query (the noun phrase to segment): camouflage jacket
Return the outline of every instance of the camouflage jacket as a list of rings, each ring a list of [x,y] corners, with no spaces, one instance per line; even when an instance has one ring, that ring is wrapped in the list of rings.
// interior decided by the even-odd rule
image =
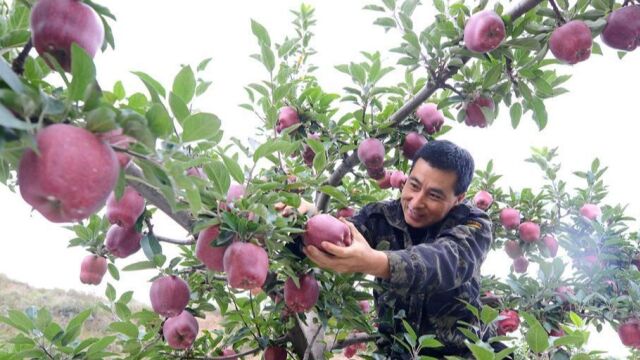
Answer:
[[[476,319],[459,298],[479,308],[480,268],[490,248],[492,240],[491,222],[487,214],[467,201],[454,207],[442,221],[427,228],[410,230],[405,220],[399,199],[368,204],[350,219],[373,248],[384,251],[389,258],[390,280],[376,279],[382,290],[373,292],[379,321],[379,332],[386,336],[378,342],[379,351],[394,359],[406,358],[399,344],[394,344],[390,334],[405,332],[400,317],[404,317],[419,335],[432,334],[445,345],[443,349],[425,351],[424,355],[440,357],[446,355],[467,356],[467,350],[462,333],[457,330],[459,320],[476,324]]]

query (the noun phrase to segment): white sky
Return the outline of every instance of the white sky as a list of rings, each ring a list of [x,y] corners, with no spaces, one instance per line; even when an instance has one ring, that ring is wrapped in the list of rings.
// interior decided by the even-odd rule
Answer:
[[[268,29],[273,43],[294,34],[290,9],[298,9],[300,2],[291,0],[267,1],[229,1],[185,0],[179,2],[142,0],[130,1],[103,1],[119,19],[113,26],[117,49],[96,56],[98,76],[103,88],[110,89],[115,81],[122,80],[128,93],[146,90],[130,71],[145,71],[169,89],[181,63],[196,66],[204,58],[213,57],[205,79],[213,81],[212,87],[197,104],[200,109],[216,113],[221,118],[225,136],[245,138],[254,134],[258,119],[236,105],[248,101],[242,86],[266,78],[263,66],[248,56],[259,49],[250,28],[250,19],[256,19]],[[541,133],[527,114],[516,131],[511,128],[507,108],[501,107],[501,116],[488,130],[458,126],[446,138],[465,146],[474,155],[478,167],[484,167],[489,159],[494,159],[495,170],[504,175],[499,184],[504,187],[539,187],[542,175],[534,165],[525,162],[531,146],[559,146],[565,176],[576,170],[585,170],[596,155],[609,169],[604,179],[611,191],[606,203],[629,203],[629,215],[640,218],[640,205],[634,144],[638,135],[637,84],[640,79],[640,50],[619,61],[615,52],[603,46],[604,56],[594,56],[585,63],[560,68],[559,72],[574,74],[565,86],[571,92],[546,102],[550,125]],[[96,287],[81,284],[78,279],[80,260],[87,253],[78,248],[66,249],[71,233],[33,213],[18,195],[0,186],[0,217],[3,221],[6,246],[0,254],[0,273],[37,287],[74,289],[103,295],[106,281]],[[368,2],[325,0],[307,2],[315,6],[317,23],[311,45],[318,53],[311,61],[320,67],[316,74],[325,91],[336,92],[349,85],[348,78],[334,69],[334,65],[363,60],[358,52],[381,50],[384,65],[394,65],[395,59],[387,50],[397,45],[399,37],[395,31],[385,34],[381,27],[372,25],[374,14],[360,9]],[[119,293],[134,289],[136,300],[148,302],[148,279],[153,272],[121,273],[121,281],[115,284]],[[593,334],[591,348],[608,350],[613,357],[626,353],[616,335],[610,330],[603,335]],[[491,255],[484,267],[485,272],[503,276],[508,273],[510,262],[502,253]],[[154,218],[156,233],[181,239],[187,235],[164,216]],[[434,18],[430,7],[423,6],[416,10],[415,22],[426,24]],[[140,252],[125,260],[117,260],[118,267],[145,259]],[[388,84],[395,84],[403,72],[398,71],[395,78],[389,75]]]

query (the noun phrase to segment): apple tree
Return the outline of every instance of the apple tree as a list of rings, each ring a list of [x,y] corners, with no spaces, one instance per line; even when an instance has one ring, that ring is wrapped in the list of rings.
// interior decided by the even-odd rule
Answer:
[[[39,0],[2,2],[0,79],[0,179],[49,221],[62,224],[75,233],[69,244],[89,251],[80,264],[80,282],[89,285],[118,280],[130,271],[153,269],[149,309],[133,312],[128,305],[133,293],[117,294],[109,283],[103,308],[114,316],[105,338],[80,338],[81,328],[92,309],[81,312],[64,327],[54,322],[46,309],[7,312],[0,320],[20,331],[10,344],[0,347],[0,359],[37,358],[137,358],[226,359],[262,353],[265,359],[326,358],[343,350],[346,357],[383,358],[375,352],[378,320],[371,310],[372,290],[380,287],[370,276],[322,271],[303,255],[301,246],[327,240],[346,247],[352,243],[348,228],[336,218],[350,216],[364,204],[396,196],[405,181],[412,157],[422,145],[460,127],[510,126],[494,122],[501,110],[509,113],[513,129],[529,118],[543,131],[549,119],[544,101],[565,93],[571,66],[601,54],[601,44],[618,50],[621,58],[640,44],[640,6],[637,1],[591,0],[523,0],[518,2],[382,0],[364,6],[377,16],[373,25],[401,33],[402,41],[389,51],[399,55],[397,64],[383,64],[381,52],[363,52],[361,60],[334,66],[350,83],[340,95],[324,91],[314,74],[312,42],[315,10],[306,4],[294,12],[294,32],[283,39],[273,40],[265,27],[253,19],[250,27],[257,40],[255,59],[264,65],[264,79],[245,85],[247,96],[239,105],[260,119],[256,142],[225,137],[218,116],[192,107],[194,99],[205,96],[211,83],[200,78],[211,59],[180,68],[170,88],[143,71],[134,72],[148,91],[128,94],[122,81],[107,89],[96,81],[96,51],[115,47],[110,27],[117,18],[104,6],[90,0]],[[560,175],[556,149],[535,149],[528,161],[539,168],[546,184],[541,189],[505,187],[491,162],[478,169],[468,199],[490,214],[495,225],[492,251],[505,251],[514,262],[509,278],[483,277],[482,308],[471,308],[478,318],[478,324],[459,324],[471,352],[478,359],[527,358],[602,358],[602,353],[585,351],[590,326],[615,326],[622,344],[634,350],[640,347],[640,261],[636,232],[630,231],[624,206],[606,204],[605,169],[596,158],[589,169],[572,169],[585,185],[571,192]],[[406,332],[389,339],[415,359],[422,349],[441,345],[433,335],[418,335],[406,321]],[[157,212],[163,212],[191,235],[185,239],[171,239],[153,230]],[[430,25],[417,29],[412,18],[418,6],[430,6],[437,14]],[[222,329],[205,329],[197,322],[215,310],[223,317]],[[147,260],[119,267],[118,260],[142,250]],[[381,80],[391,73],[404,74],[402,83],[383,87]],[[510,346],[497,354],[489,343],[503,341]],[[537,274],[527,269],[532,262],[540,266]],[[483,340],[491,329],[499,335]]]

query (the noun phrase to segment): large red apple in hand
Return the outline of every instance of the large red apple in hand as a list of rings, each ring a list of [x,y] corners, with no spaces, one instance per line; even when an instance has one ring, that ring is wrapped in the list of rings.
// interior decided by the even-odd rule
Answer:
[[[71,44],[75,43],[85,50],[89,56],[93,57],[104,41],[104,27],[96,12],[82,1],[76,0],[40,0],[32,7],[31,18],[31,27],[33,44],[39,54],[45,58],[44,53],[51,54],[66,72],[71,70]]]
[[[28,148],[21,158],[17,174],[20,191],[22,198],[51,222],[72,222],[84,219],[101,209],[116,184],[120,168],[113,150],[96,136],[87,130],[67,124],[54,124],[39,131],[36,140],[39,154]]]

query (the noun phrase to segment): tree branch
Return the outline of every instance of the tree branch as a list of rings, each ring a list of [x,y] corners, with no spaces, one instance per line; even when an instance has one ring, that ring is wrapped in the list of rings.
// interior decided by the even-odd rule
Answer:
[[[554,0],[549,0],[549,2],[551,5],[558,21],[561,25],[565,23],[566,21],[562,15],[562,14]]]
[[[359,343],[371,342],[376,340],[380,337],[379,335],[359,334],[351,334],[346,339],[339,341],[333,346],[331,350],[336,350],[346,348],[347,346]]]
[[[16,74],[21,75],[24,73],[24,64],[28,55],[31,50],[33,46],[31,37],[28,41],[22,50],[17,57],[13,60],[12,65],[12,69]]]
[[[186,240],[178,239],[173,239],[161,236],[155,235],[155,237],[158,241],[163,242],[179,245],[186,245],[184,246],[192,245],[196,243],[196,239],[184,239]]]
[[[396,126],[402,121],[420,105],[430,97],[439,87],[432,82],[428,82],[423,89],[407,102],[393,114],[389,118],[392,127]],[[358,164],[357,151],[353,151],[338,167],[330,176],[327,183],[333,186],[337,186],[341,180],[352,168]],[[514,20],[541,3],[544,0],[525,0],[515,5],[509,12],[504,15],[509,15]],[[434,79],[434,83],[445,82],[459,71],[460,67],[469,61],[469,57],[463,57],[461,66],[450,66],[438,79]],[[325,212],[328,206],[329,200],[329,196],[324,193],[320,193],[316,202],[316,206],[319,212]]]

